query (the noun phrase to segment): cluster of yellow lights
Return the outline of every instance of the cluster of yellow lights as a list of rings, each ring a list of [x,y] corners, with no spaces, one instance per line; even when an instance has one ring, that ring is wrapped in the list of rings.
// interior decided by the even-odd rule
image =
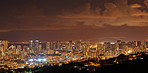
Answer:
[[[131,53],[133,51],[129,50],[128,53]]]

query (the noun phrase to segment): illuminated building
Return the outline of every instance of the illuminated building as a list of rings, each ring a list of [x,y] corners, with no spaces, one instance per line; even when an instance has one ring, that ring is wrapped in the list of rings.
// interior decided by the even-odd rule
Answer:
[[[145,41],[144,44],[145,44],[146,52],[148,52],[148,41]]]
[[[29,44],[30,53],[36,53],[39,49],[39,40],[35,40],[35,43],[32,39],[31,41],[30,39]]]
[[[0,39],[0,44],[1,46],[2,42]]]
[[[39,45],[39,51],[43,50],[42,49],[42,45],[40,43]]]
[[[0,40],[0,47],[1,55],[4,56],[5,54],[6,49],[8,49],[8,41],[6,40]]]
[[[30,39],[29,44],[30,53],[34,53],[34,44],[32,39],[31,41]]]
[[[60,41],[57,41],[56,45],[56,49],[60,49],[61,48],[61,44]]]
[[[147,49],[148,47],[148,41],[145,41],[144,44]]]
[[[1,56],[4,56],[4,45],[2,44],[0,44],[0,48]]]
[[[16,52],[16,54],[19,54],[21,49],[21,45],[17,45]]]
[[[77,50],[81,50],[81,43],[82,42],[78,41],[76,43],[76,48]]]
[[[56,50],[56,43],[55,41],[52,45],[53,50]]]
[[[53,49],[49,49],[48,52],[48,54],[54,54],[54,50]]]
[[[116,47],[119,49],[124,49],[124,47],[126,44],[126,43],[120,40],[117,40]]]
[[[21,45],[17,45],[17,49],[21,49]]]
[[[132,42],[128,42],[127,45],[129,48],[132,48]]]
[[[39,40],[35,40],[35,46],[34,50],[36,51],[39,50]]]
[[[69,49],[67,50],[72,51],[72,41],[69,41]]]
[[[47,42],[46,45],[46,49],[49,50],[50,48],[50,42]]]
[[[46,44],[46,48],[48,52],[48,54],[54,54],[54,51],[56,47],[56,45],[53,45],[55,44],[51,41],[52,42],[47,42]]]
[[[53,49],[53,42],[51,40],[50,44],[50,48],[48,49]]]
[[[86,46],[87,51],[88,51],[90,47],[90,43],[88,42],[87,41]]]
[[[98,46],[98,55],[103,55],[105,52],[105,46],[102,44],[98,44],[97,48]]]
[[[111,47],[111,46],[110,42],[104,42],[104,44],[102,45],[104,45],[106,50],[110,49]]]
[[[89,57],[97,57],[97,49],[95,48],[90,48],[88,54]]]
[[[141,41],[137,41],[136,46],[140,47],[141,45]]]
[[[74,46],[72,46],[72,50],[76,50],[76,47]]]
[[[1,42],[0,40],[1,44],[5,45],[4,46],[4,52],[8,47],[8,41],[6,40],[2,40]]]

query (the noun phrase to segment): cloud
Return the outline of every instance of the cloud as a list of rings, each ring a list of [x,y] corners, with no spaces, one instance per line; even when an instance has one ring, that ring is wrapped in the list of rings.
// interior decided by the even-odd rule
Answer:
[[[79,24],[79,25],[82,24],[88,26],[104,26],[104,24],[109,24],[112,26],[120,26],[124,24],[128,24],[128,26],[147,26],[148,14],[146,10],[142,10],[139,8],[143,8],[143,5],[138,3],[133,3],[131,4],[127,3],[127,0],[121,0],[109,1],[107,0],[103,1],[99,0],[94,1],[78,0],[72,0],[72,2],[67,0],[63,0],[68,3],[65,4],[65,3],[61,1],[59,2],[58,3],[55,1],[44,1],[40,3],[36,3],[40,1],[41,0],[37,0],[37,2],[30,1],[32,2],[28,4],[27,3],[23,2],[28,5],[23,5],[23,3],[21,3],[20,6],[16,4],[16,6],[12,4],[12,7],[9,6],[4,10],[4,9],[0,12],[0,15],[2,15],[0,22],[0,28],[5,30],[44,30],[64,30],[72,27]],[[5,13],[6,11],[7,15],[1,14],[1,13]],[[70,4],[73,2],[75,4]],[[59,5],[53,5],[56,4],[56,3]],[[102,11],[102,15],[101,13]]]
[[[2,29],[1,28],[0,33],[3,32],[10,32],[12,30]]]
[[[57,15],[57,17],[62,18],[66,21],[66,20],[70,20],[72,22],[68,24],[75,24],[75,22],[84,21],[85,23],[85,25],[93,25],[102,26],[104,24],[110,24],[114,26],[119,26],[123,24],[128,24],[130,26],[146,26],[146,24],[140,25],[138,25],[142,23],[140,22],[147,22],[142,20],[147,20],[147,18],[142,19],[140,16],[148,17],[147,16],[147,12],[143,10],[142,12],[140,9],[137,8],[141,8],[144,6],[140,6],[142,5],[136,3],[129,5],[128,5],[127,1],[122,0],[120,1],[115,1],[114,3],[108,2],[109,3],[104,3],[104,6],[105,8],[101,16],[101,13],[100,15],[101,9],[102,8],[96,7],[95,9],[91,9],[92,7],[90,6],[93,6],[89,3],[84,4],[79,7],[73,9],[63,10],[62,14]],[[135,21],[136,19],[136,23]]]
[[[137,4],[133,4],[129,6],[132,8],[140,8],[144,6],[140,6],[142,5],[136,3]]]
[[[106,8],[104,12],[103,11],[103,16],[106,17],[117,17],[121,15],[121,12],[120,11],[115,4],[111,3],[105,3],[105,8]]]
[[[148,9],[148,0],[145,0],[144,3],[147,7]]]
[[[68,18],[96,18],[100,17],[100,8],[96,8],[95,10],[91,10],[91,6],[90,3],[85,3],[87,4],[84,4],[81,6],[74,9],[64,10],[63,11],[61,15],[57,15],[57,17]]]

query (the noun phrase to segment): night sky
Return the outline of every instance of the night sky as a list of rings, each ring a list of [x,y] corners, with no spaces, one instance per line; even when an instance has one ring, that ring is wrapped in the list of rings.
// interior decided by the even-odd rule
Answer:
[[[38,39],[42,41],[57,40],[85,40],[104,41],[115,41],[119,39],[126,41],[140,40],[143,41],[147,39],[148,37],[148,0],[1,0],[0,3],[0,39],[6,39],[10,41],[27,41],[31,39]]]

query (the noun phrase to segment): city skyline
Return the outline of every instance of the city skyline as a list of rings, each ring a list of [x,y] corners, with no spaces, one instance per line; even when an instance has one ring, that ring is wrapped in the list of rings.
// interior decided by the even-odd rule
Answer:
[[[0,73],[50,73],[111,73],[142,73],[147,71],[146,67],[148,64],[148,0],[1,0],[0,3]]]
[[[115,43],[111,42],[99,42],[79,41],[58,41],[42,42],[39,40],[30,40],[27,42],[10,42],[6,40],[0,40],[0,57],[1,55],[0,62],[0,72],[10,71],[11,72],[34,72],[47,71],[43,69],[45,68],[56,67],[66,67],[65,65],[69,66],[69,67],[64,70],[66,71],[72,71],[73,69],[78,71],[76,72],[83,71],[90,72],[92,68],[94,73],[99,71],[97,70],[98,68],[100,73],[100,69],[105,67],[112,66],[113,68],[117,65],[119,65],[120,67],[121,64],[126,65],[125,63],[127,63],[132,62],[130,64],[135,62],[139,61],[139,62],[147,59],[148,58],[144,56],[148,56],[148,41],[143,41],[145,42],[139,41],[133,41],[125,42],[121,40],[117,40]],[[71,63],[73,63],[76,65],[71,65]],[[82,63],[77,65],[75,63]],[[65,71],[63,70],[61,70],[57,69],[60,71]],[[53,69],[48,69],[51,70],[55,70]],[[142,63],[140,64],[144,64],[146,63]],[[126,69],[125,66],[124,69]],[[105,71],[103,70],[102,70],[103,72]],[[81,70],[84,69],[86,70]]]
[[[61,40],[65,41],[72,40],[85,40],[92,41],[90,40],[97,41],[112,41],[120,39],[120,40],[129,41],[146,41],[147,38],[148,40],[148,21],[147,23],[148,17],[148,3],[147,5],[148,0],[94,0],[59,0],[61,1],[53,0],[43,0],[45,1],[37,0],[28,0],[30,1],[22,0],[12,0],[14,1],[8,0],[4,0],[6,1],[1,1],[0,5],[0,11],[1,9],[0,16],[1,14],[0,21],[0,39],[4,39],[12,41],[25,41],[33,39],[39,39],[42,41],[56,41]]]

